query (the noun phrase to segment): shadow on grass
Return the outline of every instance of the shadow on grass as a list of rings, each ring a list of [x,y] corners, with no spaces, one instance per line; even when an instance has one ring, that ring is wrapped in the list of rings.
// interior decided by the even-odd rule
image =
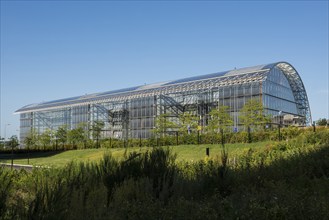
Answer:
[[[21,159],[25,159],[30,158],[28,159],[41,158],[50,157],[61,153],[64,151],[47,151],[45,152],[34,152],[26,153],[28,152],[20,153],[14,153],[14,160]],[[11,160],[12,158],[12,154],[8,153],[4,154],[0,154],[0,161],[3,160]]]

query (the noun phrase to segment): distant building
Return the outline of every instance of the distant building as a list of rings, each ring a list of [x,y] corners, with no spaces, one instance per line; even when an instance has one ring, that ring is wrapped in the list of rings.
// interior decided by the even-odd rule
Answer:
[[[263,103],[266,114],[272,115],[274,123],[279,123],[278,118],[279,111],[281,111],[280,117],[284,117],[281,123],[302,126],[311,124],[311,112],[306,92],[302,80],[293,66],[285,62],[279,62],[270,64],[238,69],[154,84],[138,86],[129,88],[45,102],[25,106],[16,111],[20,116],[20,137],[22,141],[32,129],[41,134],[46,129],[56,130],[60,126],[67,125],[69,129],[73,129],[80,123],[85,123],[86,129],[90,128],[94,121],[103,121],[105,125],[103,136],[119,138],[147,138],[153,135],[152,130],[155,126],[155,119],[161,114],[168,113],[168,120],[176,120],[178,115],[184,112],[190,112],[200,117],[199,124],[201,128],[207,125],[208,115],[211,109],[221,105],[229,106],[231,115],[234,122],[233,130],[237,131],[242,128],[238,116],[240,110],[249,99],[258,99]]]
[[[305,126],[305,117],[298,116],[289,114],[283,116],[283,124],[287,126]]]

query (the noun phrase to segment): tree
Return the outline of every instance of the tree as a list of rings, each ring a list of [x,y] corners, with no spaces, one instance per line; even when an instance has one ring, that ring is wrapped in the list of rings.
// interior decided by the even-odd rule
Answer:
[[[96,148],[99,148],[99,141],[101,134],[103,127],[104,129],[105,123],[102,121],[94,121],[93,125],[92,126],[92,135],[93,139],[96,139]]]
[[[328,123],[327,119],[323,118],[323,119],[320,118],[317,122],[316,120],[316,124],[319,126],[326,126]]]
[[[15,135],[14,135],[10,137],[9,140],[9,146],[11,146],[13,148],[17,147],[19,144],[18,137]]]
[[[51,143],[52,131],[50,129],[46,129],[39,137],[41,143],[42,143],[44,151],[45,150],[47,145],[48,147]]]
[[[4,147],[4,143],[5,139],[4,138],[0,136],[0,148],[3,148]]]
[[[250,99],[248,102],[247,101],[241,110],[240,109],[240,113],[239,117],[242,124],[246,127],[247,127],[248,135],[248,140],[249,144],[252,140],[251,139],[251,127],[257,127],[264,124],[269,122],[269,117],[265,116],[264,113],[264,108],[262,104],[259,100],[254,99]]]
[[[30,131],[30,132],[24,140],[24,143],[27,147],[28,154],[27,152],[28,158],[28,165],[29,163],[29,149],[36,144],[37,140],[37,135],[35,131],[33,130]]]
[[[223,148],[224,146],[224,131],[228,129],[229,126],[233,125],[233,122],[228,112],[229,107],[227,106],[221,106],[219,107],[214,109],[213,108],[209,114],[210,116],[210,120],[206,129],[212,132],[221,132],[221,141]]]
[[[179,115],[179,122],[176,127],[178,127],[178,128],[181,133],[185,133],[190,134],[191,131],[196,130],[198,126],[198,122],[199,120],[198,116],[191,114],[193,113],[187,112],[182,113],[184,114]]]
[[[69,131],[68,132],[67,137],[68,135],[68,139],[72,144],[73,148],[76,148],[76,144],[81,143],[86,141],[86,137],[85,133],[84,126],[83,124],[79,124],[78,127]]]
[[[67,125],[62,125],[64,126],[59,127],[55,133],[55,136],[58,141],[58,142],[62,143],[62,147],[64,150],[64,145],[67,141],[67,135],[68,131],[67,129]]]
[[[26,137],[23,142],[24,142],[24,143],[27,147],[28,149],[34,146],[35,146],[36,143],[38,138],[37,139],[37,135],[35,131],[33,130],[31,130]]]
[[[11,151],[12,157],[11,162],[11,166],[13,169],[13,163],[14,155],[14,151],[13,153],[14,148],[16,148],[19,144],[19,143],[18,139],[16,135],[14,135],[10,137],[9,142],[9,146],[11,146]]]
[[[155,121],[155,130],[154,128],[153,132],[160,136],[164,136],[166,132],[170,129],[172,130],[178,127],[176,123],[173,122],[168,119],[169,115],[170,114],[162,114],[158,116]]]

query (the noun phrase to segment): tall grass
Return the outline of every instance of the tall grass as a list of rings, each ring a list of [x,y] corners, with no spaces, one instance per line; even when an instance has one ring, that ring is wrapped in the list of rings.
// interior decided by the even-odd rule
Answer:
[[[314,132],[303,132],[296,137],[286,141],[271,144],[265,149],[250,149],[243,155],[237,158],[234,163],[228,160],[229,156],[223,147],[222,155],[214,159],[207,159],[194,162],[176,161],[176,156],[167,148],[153,148],[144,153],[134,152],[127,154],[123,160],[117,160],[110,154],[105,154],[99,163],[82,163],[72,162],[61,168],[53,168],[35,169],[31,173],[24,171],[12,171],[0,167],[0,219],[156,219],[306,219],[329,219],[329,189],[328,185],[329,167],[329,130]]]

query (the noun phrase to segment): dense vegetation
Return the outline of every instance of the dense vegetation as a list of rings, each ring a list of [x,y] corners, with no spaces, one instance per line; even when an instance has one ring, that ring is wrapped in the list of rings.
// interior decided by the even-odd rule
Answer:
[[[221,156],[216,159],[191,162],[176,161],[176,156],[166,148],[152,148],[143,154],[137,152],[126,155],[125,160],[117,160],[107,153],[99,163],[71,163],[62,168],[53,168],[35,169],[31,172],[0,169],[0,207],[1,219],[161,219],[329,219],[329,178],[329,129],[318,129],[316,133],[310,130],[298,130],[294,138],[269,144],[267,148],[251,149],[235,161],[230,160],[226,150],[222,148]]]
[[[211,132],[199,134],[196,132],[192,132],[189,134],[182,132],[175,133],[160,137],[155,137],[148,139],[130,139],[126,141],[125,140],[104,138],[98,141],[89,140],[77,142],[74,145],[69,142],[61,142],[48,139],[47,143],[43,143],[41,138],[45,135],[35,136],[33,141],[33,145],[29,146],[29,152],[46,151],[57,151],[77,149],[105,148],[135,147],[146,147],[163,146],[209,144],[220,144],[222,141],[222,137],[224,137],[225,143],[249,143],[249,137],[248,132],[244,131],[238,132],[229,132],[221,133]],[[261,129],[251,132],[251,135],[252,142],[269,141],[279,141],[279,136],[278,129]],[[305,131],[313,130],[313,128],[307,128],[287,127],[281,129],[280,135],[282,140],[290,139],[295,137]],[[6,149],[1,149],[0,153],[7,153],[11,151],[11,148],[7,147]],[[21,150],[14,148],[14,152],[27,152],[27,148]],[[321,129],[325,127],[317,127],[317,129]]]
[[[149,147],[131,147],[127,148],[100,148],[60,151],[39,151],[28,154],[23,151],[13,155],[9,153],[0,154],[0,163],[11,163],[12,156],[14,164],[27,164],[39,166],[57,166],[55,167],[63,166],[72,161],[79,162],[85,162],[100,161],[105,153],[110,153],[116,160],[124,160],[126,155],[128,155],[133,152],[144,153],[152,149]],[[221,155],[221,146],[217,144],[208,144],[206,145],[188,145],[168,146],[172,153],[177,155],[176,162],[183,161],[194,161],[201,160],[207,157],[207,159],[214,159]],[[225,146],[229,156],[229,161],[242,155],[250,149],[264,149],[271,145],[270,140],[265,142],[249,143],[248,144],[244,143],[226,144]],[[209,156],[206,155],[206,149],[209,148]]]

